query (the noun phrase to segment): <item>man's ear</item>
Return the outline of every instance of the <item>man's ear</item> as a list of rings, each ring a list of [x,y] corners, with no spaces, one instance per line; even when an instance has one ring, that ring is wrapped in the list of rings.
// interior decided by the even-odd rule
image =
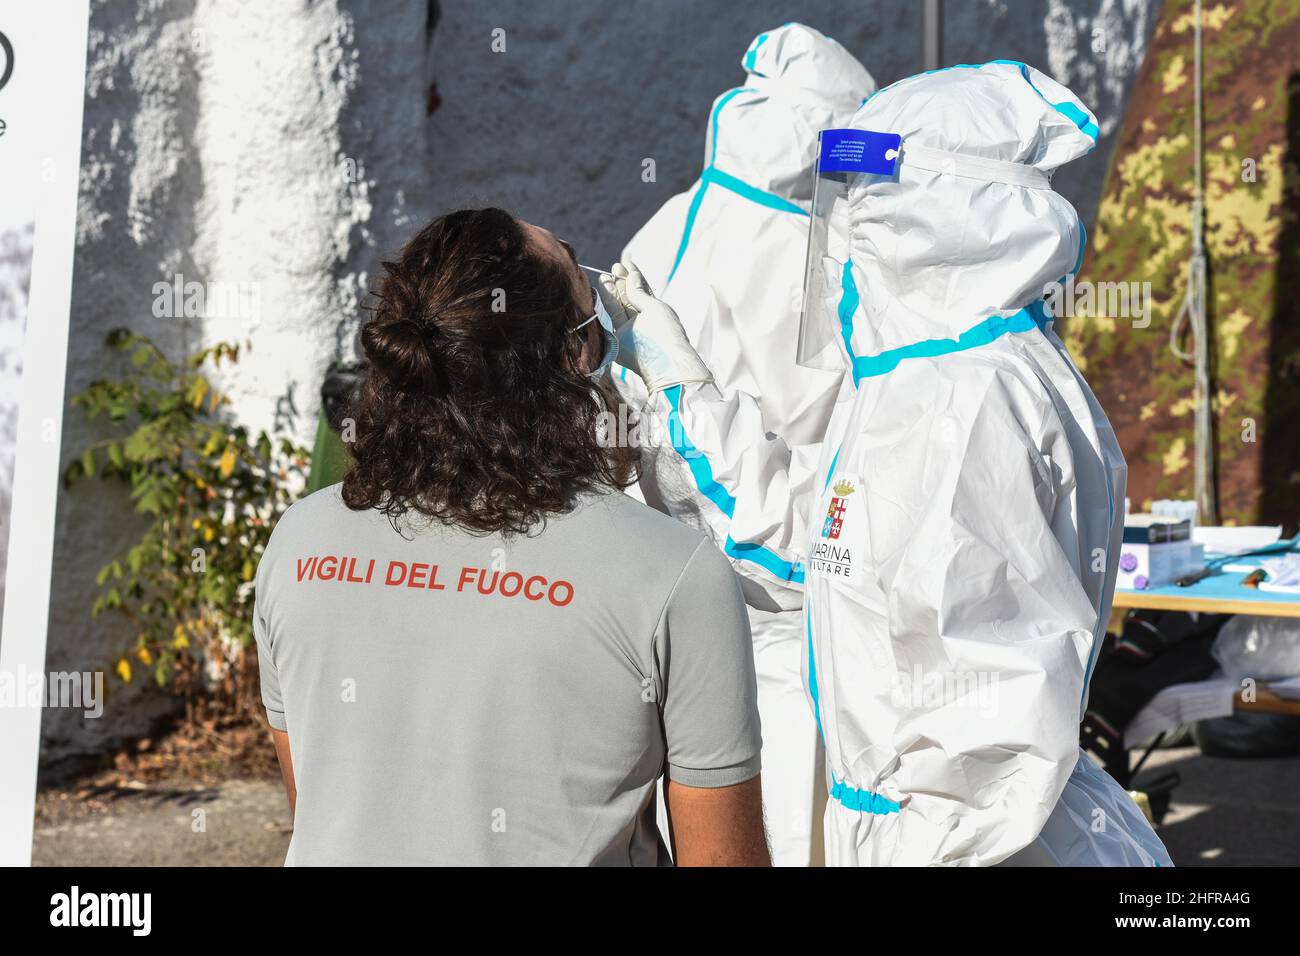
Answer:
[[[598,322],[591,322],[581,330],[581,335],[575,336],[578,343],[573,352],[573,359],[571,367],[575,368],[584,375],[590,375],[600,356],[595,352],[599,347],[598,341],[592,341],[600,335],[600,328]]]
[[[567,370],[576,371],[582,374],[589,374],[588,343],[587,335],[589,331],[586,327],[571,335],[572,343],[566,343],[561,358],[562,367]]]

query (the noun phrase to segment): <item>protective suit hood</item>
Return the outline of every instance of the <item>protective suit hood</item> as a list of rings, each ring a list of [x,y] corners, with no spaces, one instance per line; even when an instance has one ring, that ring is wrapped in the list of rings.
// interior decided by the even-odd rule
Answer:
[[[816,159],[817,131],[839,124],[876,90],[876,83],[865,67],[836,41],[805,25],[793,23],[757,35],[741,60],[747,75],[744,84],[719,96],[714,102],[706,142],[706,167],[713,167],[752,186],[792,201],[806,211],[811,198],[811,172]]]
[[[1078,270],[1085,242],[1083,225],[1070,203],[1050,188],[1050,175],[1057,167],[1092,150],[1098,129],[1092,113],[1068,90],[1039,71],[1018,62],[1001,60],[980,65],[958,66],[905,79],[874,94],[854,116],[851,127],[901,135],[901,153],[893,180],[862,181],[846,197],[852,276],[861,305],[854,322],[852,345],[856,355],[872,355],[921,341],[957,337],[990,316],[1011,315],[1028,306],[1037,322],[1045,319],[1039,304],[1046,286]]]

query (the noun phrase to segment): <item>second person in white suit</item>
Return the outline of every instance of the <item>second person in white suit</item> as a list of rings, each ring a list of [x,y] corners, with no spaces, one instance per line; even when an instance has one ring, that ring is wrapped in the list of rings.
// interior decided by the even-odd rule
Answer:
[[[877,86],[869,72],[837,42],[808,27],[794,23],[757,35],[743,56],[744,82],[716,99],[709,115],[702,175],[690,189],[670,199],[629,242],[624,254],[643,269],[651,284],[682,318],[692,343],[709,364],[719,385],[755,397],[763,428],[794,444],[819,443],[844,380],[843,372],[806,369],[796,365],[790,343],[797,329],[818,130],[845,124]],[[763,587],[747,586],[763,728],[764,808],[775,865],[809,864],[815,797],[822,765],[816,725],[804,695],[799,669],[804,629],[801,611],[802,572],[763,548],[742,548],[724,540],[721,545],[735,564],[764,577]],[[641,491],[646,501],[683,520],[705,528],[710,489],[680,479],[670,441],[646,446]],[[626,401],[638,407],[645,402],[644,386],[635,375],[616,367],[614,378]]]
[[[841,865],[960,864],[1169,865],[1164,847],[1128,796],[1078,748],[1078,726],[1113,594],[1126,472],[1113,429],[1053,330],[1043,292],[1079,268],[1085,236],[1075,211],[1049,184],[1055,168],[1092,150],[1096,120],[1070,91],[1023,63],[999,61],[913,76],[875,94],[848,126],[898,143],[886,174],[850,176],[837,211],[847,232],[825,272],[843,278],[828,308],[806,312],[839,323],[821,342],[836,351],[853,393],[835,409],[822,446],[793,445],[765,429],[762,412],[746,392],[722,387],[688,340],[671,308],[652,297],[639,273],[620,268],[606,290],[626,309],[616,320],[626,359],[644,378],[655,414],[670,426],[677,473],[709,499],[700,510],[716,541],[731,551],[758,549],[805,572],[806,688],[826,744],[830,797],[825,822],[828,862]],[[752,586],[766,586],[765,571],[735,562]]]

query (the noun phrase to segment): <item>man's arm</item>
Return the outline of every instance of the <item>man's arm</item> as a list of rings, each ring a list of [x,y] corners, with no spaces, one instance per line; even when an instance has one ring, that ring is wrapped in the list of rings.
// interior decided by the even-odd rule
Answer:
[[[753,650],[748,621],[736,577],[727,559],[706,540],[702,540],[684,567],[666,606],[657,638],[658,668],[663,681],[662,718],[666,747],[665,793],[675,858],[681,865],[770,865],[763,825],[760,780],[761,740]]]
[[[665,798],[674,858],[678,866],[743,866],[766,867],[771,865],[762,814],[760,777],[756,777],[734,786],[711,788],[691,787],[668,780],[665,786]]]
[[[271,732],[292,816],[296,811],[296,786],[290,748],[290,743],[287,731],[279,730],[272,728]]]

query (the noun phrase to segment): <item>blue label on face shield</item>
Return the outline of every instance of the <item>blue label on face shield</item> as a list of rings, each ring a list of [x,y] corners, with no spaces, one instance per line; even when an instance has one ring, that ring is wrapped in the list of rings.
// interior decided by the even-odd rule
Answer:
[[[819,142],[818,172],[843,172],[864,173],[892,176],[899,153],[901,142],[901,135],[856,129],[830,129],[821,131]]]

